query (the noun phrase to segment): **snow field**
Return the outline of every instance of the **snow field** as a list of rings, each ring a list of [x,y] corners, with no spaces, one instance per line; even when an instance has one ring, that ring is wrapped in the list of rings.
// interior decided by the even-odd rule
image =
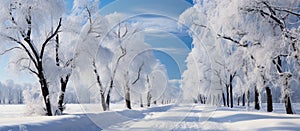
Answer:
[[[24,105],[0,105],[1,114],[0,115],[0,131],[13,130],[27,130],[31,131],[40,130],[99,130],[103,129],[104,130],[265,130],[300,130],[300,114],[289,115],[285,114],[283,104],[274,104],[274,112],[269,113],[262,110],[260,111],[253,110],[252,108],[246,109],[246,107],[235,107],[231,109],[226,107],[218,107],[218,108],[205,105],[191,104],[181,104],[159,105],[149,108],[135,108],[132,110],[124,109],[124,104],[112,104],[112,111],[103,112],[101,111],[93,112],[85,110],[85,109],[98,107],[98,105],[86,104],[88,105],[72,104],[68,104],[64,115],[51,117],[45,116],[26,116],[24,113]],[[299,112],[300,104],[294,104],[294,108]]]

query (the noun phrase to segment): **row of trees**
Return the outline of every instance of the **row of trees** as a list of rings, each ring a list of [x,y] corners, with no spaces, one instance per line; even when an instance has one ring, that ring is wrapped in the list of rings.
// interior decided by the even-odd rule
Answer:
[[[193,38],[194,47],[187,59],[188,70],[183,73],[183,86],[186,96],[191,92],[195,92],[192,97],[196,99],[199,94],[212,98],[211,96],[222,95],[224,105],[233,107],[234,92],[236,98],[245,100],[245,96],[248,101],[248,107],[250,102],[250,92],[254,92],[254,99],[255,109],[260,109],[261,97],[261,92],[266,91],[267,111],[272,112],[272,89],[281,88],[281,98],[285,105],[287,114],[293,114],[291,98],[292,90],[299,86],[299,70],[300,65],[299,60],[299,22],[300,18],[299,7],[299,1],[295,0],[286,0],[288,1],[274,0],[270,1],[266,0],[216,0],[210,1],[196,0],[194,6],[186,10],[180,17],[180,21],[190,27],[190,33]],[[197,78],[192,78],[194,70],[198,70]]]
[[[79,102],[89,96],[82,95],[81,90],[88,91],[88,95],[95,95],[94,99],[99,100],[104,111],[109,110],[111,101],[113,97],[122,96],[127,108],[131,109],[132,100],[136,100],[143,104],[143,98],[146,97],[147,105],[159,99],[163,99],[173,94],[165,94],[164,91],[169,85],[165,67],[155,58],[150,46],[144,42],[144,36],[142,31],[136,23],[126,22],[123,15],[116,13],[105,16],[101,16],[98,12],[99,0],[88,1],[74,0],[72,11],[70,14],[66,12],[64,2],[57,0],[42,0],[38,1],[24,0],[13,0],[0,3],[1,12],[0,21],[0,36],[2,40],[1,47],[5,49],[0,52],[3,54],[11,53],[12,57],[9,62],[14,64],[11,70],[26,70],[38,78],[41,94],[47,115],[61,114],[64,109],[64,98],[71,79],[75,81],[73,85],[79,98]],[[31,96],[38,99],[32,92],[26,92],[26,100]],[[179,94],[175,91],[170,93]]]
[[[0,81],[0,104],[22,104],[24,103],[24,99],[22,94],[22,90],[19,88],[25,88],[31,86],[28,84],[23,85],[13,84],[15,83],[11,80],[9,80],[4,83],[1,83]]]

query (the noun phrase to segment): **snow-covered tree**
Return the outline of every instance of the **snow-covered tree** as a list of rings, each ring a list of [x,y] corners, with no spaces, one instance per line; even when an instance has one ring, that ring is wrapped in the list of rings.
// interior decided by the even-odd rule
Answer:
[[[23,90],[24,90],[32,86],[32,85],[25,83],[23,85],[17,84],[12,80],[8,80],[4,82],[0,82],[0,104],[24,104]]]
[[[91,1],[85,1],[75,0],[74,3],[73,12],[71,17],[72,21],[77,22],[76,24],[83,25],[81,30],[76,30],[79,32],[78,45],[75,52],[78,52],[78,56],[75,60],[78,66],[77,71],[80,78],[85,78],[86,81],[81,81],[83,82],[77,84],[89,87],[89,88],[84,88],[78,85],[77,87],[82,89],[76,89],[79,90],[89,90],[90,85],[97,85],[98,88],[93,88],[98,93],[93,94],[97,100],[97,96],[100,98],[101,104],[104,111],[108,109],[105,99],[105,95],[106,87],[109,77],[110,72],[108,66],[111,61],[113,55],[111,51],[107,48],[103,46],[103,40],[106,36],[108,29],[108,24],[106,18],[101,16],[99,13],[99,0]],[[83,97],[92,97],[90,96],[80,96]],[[95,92],[94,90],[90,93]]]
[[[193,7],[186,10],[180,17],[180,21],[190,27],[190,33],[193,38],[194,47],[199,49],[204,48],[200,46],[205,44],[216,45],[220,44],[223,50],[215,50],[220,52],[224,56],[222,60],[218,60],[217,64],[222,65],[224,70],[217,67],[213,67],[221,83],[228,83],[231,91],[234,83],[237,90],[249,91],[250,87],[255,88],[256,108],[259,109],[259,92],[265,88],[267,95],[268,111],[272,111],[271,103],[272,97],[270,87],[282,86],[282,96],[286,104],[287,109],[287,113],[292,113],[290,94],[290,80],[297,78],[299,75],[294,71],[299,69],[298,58],[298,40],[296,36],[300,35],[296,31],[299,27],[299,17],[298,8],[299,2],[294,0],[286,1],[245,0],[241,1],[235,0],[216,0],[212,1],[196,0]],[[216,62],[216,56],[207,47],[206,51],[214,58],[211,60]],[[239,76],[235,83],[234,76]],[[192,63],[192,59],[189,59],[188,64]],[[187,72],[191,70],[188,65]],[[202,43],[195,40],[200,39]],[[201,57],[201,55],[196,55],[196,57]],[[208,60],[203,63],[209,63]],[[215,65],[213,62],[210,64]],[[242,85],[241,87],[236,85]],[[231,97],[231,103],[233,102]]]
[[[294,0],[282,1],[277,0],[271,1],[258,0],[256,1],[249,1],[247,5],[245,5],[240,9],[248,15],[253,16],[260,18],[263,22],[260,28],[265,28],[262,26],[270,26],[274,29],[268,34],[263,31],[264,37],[263,42],[264,42],[266,50],[271,54],[272,58],[268,58],[268,61],[272,61],[273,65],[269,64],[276,69],[276,73],[270,79],[274,81],[278,81],[274,85],[282,87],[282,98],[285,103],[286,109],[287,114],[293,114],[291,104],[291,100],[290,79],[296,78],[299,74],[293,70],[299,70],[299,41],[297,37],[300,33],[293,32],[299,28],[299,24],[300,16],[298,7],[300,3]],[[267,70],[273,70],[267,67]],[[277,46],[273,47],[275,43]]]
[[[117,23],[116,27],[112,29],[111,37],[113,42],[117,45],[109,48],[114,51],[114,57],[110,67],[113,74],[111,80],[115,79],[122,88],[118,87],[124,92],[124,98],[127,108],[131,109],[132,98],[135,101],[140,99],[143,94],[142,92],[138,93],[138,90],[146,90],[145,84],[147,81],[147,77],[151,72],[151,71],[155,70],[155,66],[158,62],[154,56],[150,46],[144,42],[144,35],[142,31],[143,30],[139,30],[138,25],[130,23],[126,21],[122,23]],[[110,89],[111,87],[114,85],[110,85]],[[113,84],[112,82],[109,84]]]
[[[145,94],[147,102],[147,104],[148,108],[151,104],[152,103],[156,103],[162,99],[164,95],[164,93],[170,93],[173,91],[171,90],[167,90],[168,83],[167,72],[165,66],[160,63],[159,60],[156,60],[156,62],[151,68],[151,73],[148,75],[147,76],[145,88],[146,86],[146,94]]]
[[[39,81],[42,94],[46,108],[46,114],[50,116],[53,114],[52,112],[50,99],[48,78],[49,73],[46,68],[45,62],[50,59],[47,53],[47,49],[61,29],[62,18],[62,14],[64,10],[64,2],[58,1],[59,0],[48,1],[18,0],[12,1],[4,1],[0,3],[1,11],[0,21],[1,23],[0,27],[1,33],[0,35],[3,40],[3,44],[5,44],[6,50],[3,52],[14,51],[18,51],[22,53],[16,53],[15,60],[17,69],[26,69],[36,76]]]

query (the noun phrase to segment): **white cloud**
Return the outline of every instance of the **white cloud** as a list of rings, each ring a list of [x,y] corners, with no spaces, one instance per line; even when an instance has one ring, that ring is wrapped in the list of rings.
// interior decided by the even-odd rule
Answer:
[[[170,33],[173,32],[180,32],[182,31],[178,28],[177,21],[166,17],[156,16],[142,16],[134,18],[133,17],[133,21],[137,21],[141,27],[144,31],[145,33],[154,34]]]
[[[185,53],[186,53],[186,51],[178,48],[173,48],[167,47],[169,48],[160,47],[162,48],[155,48],[153,49],[157,50],[168,53],[169,54],[175,54],[179,55]]]
[[[170,84],[179,84],[183,81],[180,79],[172,79],[168,81]]]

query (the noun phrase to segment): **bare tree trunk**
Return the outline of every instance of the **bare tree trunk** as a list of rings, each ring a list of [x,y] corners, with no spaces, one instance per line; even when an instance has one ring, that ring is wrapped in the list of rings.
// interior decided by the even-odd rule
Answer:
[[[129,72],[127,71],[125,75],[124,76],[125,80],[126,78],[125,88],[124,86],[125,95],[125,99],[126,107],[129,109],[131,109],[131,105],[130,94],[129,79],[128,76],[129,78]]]
[[[151,101],[152,96],[150,90],[151,92],[151,88],[149,76],[147,76],[148,89],[147,96],[147,106],[150,107]]]
[[[111,79],[109,88],[106,98],[106,102],[107,110],[111,109],[110,108],[110,97],[111,91],[113,87],[114,80],[112,79]]]
[[[259,99],[259,93],[257,88],[255,85],[254,89],[255,93],[254,92],[255,96],[254,98],[255,104],[254,102],[255,106],[254,104],[256,110],[260,110]]]
[[[294,114],[292,109],[290,96],[289,95],[285,95],[284,98],[286,110],[287,115],[288,114]]]
[[[125,89],[125,99],[126,107],[129,109],[131,109],[131,105],[130,94],[130,87],[129,89],[128,84],[127,82]]]
[[[66,90],[67,84],[69,80],[70,75],[71,74],[67,75],[65,79],[61,78],[60,82],[61,84],[61,88],[59,96],[58,104],[58,108],[60,111],[62,113],[64,109],[63,105],[64,101],[64,95]]]
[[[284,98],[283,96],[284,99],[286,111],[287,114],[294,114],[293,110],[292,109],[291,100],[290,95],[290,91],[288,83],[288,78],[290,77],[286,76],[285,80],[283,94],[284,92]]]
[[[106,111],[107,110],[107,106],[105,100],[104,92],[100,92],[100,95],[101,103],[103,111]]]
[[[150,91],[148,91],[147,96],[147,106],[150,107],[151,101],[152,96],[151,95]]]
[[[19,91],[18,93],[19,99],[18,100],[18,104],[23,104],[23,102],[22,98],[23,100],[22,91]],[[1,105],[1,101],[0,99],[0,103]]]
[[[8,90],[8,104],[12,104],[12,92],[10,87]]]
[[[268,112],[272,112],[273,110],[272,100],[272,96],[270,87],[267,86],[265,89],[266,89],[267,101],[267,110]]]
[[[58,109],[60,110],[60,114],[62,114],[64,109],[63,105],[64,101],[64,97],[68,82],[69,82],[69,80],[71,73],[68,73],[65,77],[61,77],[60,80],[60,92],[58,102]],[[56,66],[59,67],[61,66],[59,55],[59,46],[60,48],[59,34],[57,34],[56,37],[55,41],[56,41],[55,51],[56,53]],[[70,66],[70,62],[74,59],[70,59],[69,62],[68,62],[62,67],[68,67]]]
[[[51,104],[50,101],[49,94],[48,85],[46,79],[44,78],[44,74],[39,74],[40,78],[39,76],[39,80],[42,92],[43,99],[45,103],[46,107],[46,111],[48,116],[52,116]],[[42,71],[41,69],[38,71]]]
[[[243,93],[242,100],[242,106],[245,106],[245,93]]]
[[[284,80],[283,89],[283,93],[282,95],[284,99],[286,111],[287,114],[293,114],[291,102],[290,97],[290,91],[288,81],[289,78],[293,76],[292,75],[287,73],[285,73],[283,72],[281,66],[282,68],[282,61],[280,57],[277,57],[277,64],[275,59],[274,58],[273,62],[276,66],[278,72],[282,74],[280,76],[285,78],[283,78]]]
[[[116,63],[114,70],[113,68],[113,73],[111,79],[109,88],[106,98],[106,104],[108,111],[110,108],[110,98],[111,92],[113,88],[115,76],[116,73],[119,65],[120,60],[124,57],[127,53],[126,49],[121,46],[120,47],[122,53],[123,54],[119,56]],[[120,38],[126,35],[126,33],[122,35],[120,33],[120,23],[119,26],[118,38]],[[126,27],[126,31],[127,33],[127,29]]]
[[[203,98],[201,94],[198,95],[200,99],[200,103],[203,104],[204,104],[204,102]]]
[[[248,90],[247,93],[247,107],[250,107],[250,90]]]
[[[144,107],[143,104],[142,95],[140,95],[140,107]]]
[[[97,69],[96,64],[94,59],[92,63],[92,64],[95,76],[96,76],[97,83],[100,89],[100,94],[101,104],[104,112],[105,111],[109,108],[108,107],[106,103],[105,104],[104,92],[105,94],[103,87],[100,77],[100,76]]]
[[[227,107],[229,107],[229,85],[226,85],[226,89],[227,97]]]
[[[125,97],[126,106],[128,109],[132,109],[131,106],[130,93],[128,92],[130,91],[126,92]]]
[[[222,90],[222,95],[224,107],[226,106],[226,104],[225,95],[223,91]]]
[[[240,103],[240,95],[237,99],[237,104],[239,107]]]
[[[230,88],[230,96],[231,108],[233,108],[233,87],[232,83],[233,81],[234,75],[230,75],[230,86],[229,84]]]

